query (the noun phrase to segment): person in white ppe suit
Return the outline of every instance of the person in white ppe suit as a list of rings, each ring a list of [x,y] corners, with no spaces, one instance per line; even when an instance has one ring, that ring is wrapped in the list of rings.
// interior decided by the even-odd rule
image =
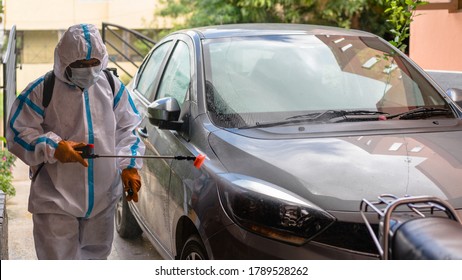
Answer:
[[[142,155],[144,151],[144,145],[135,131],[141,120],[127,89],[119,79],[114,79],[114,91],[112,90],[107,77],[101,70],[107,67],[108,55],[98,30],[94,25],[81,24],[70,27],[63,35],[55,49],[53,70],[55,77],[53,93],[50,103],[46,108],[42,105],[44,77],[41,77],[28,85],[15,101],[12,107],[7,129],[7,140],[9,150],[31,167],[34,177],[31,183],[28,209],[33,215],[33,232],[36,251],[38,259],[106,259],[110,253],[113,241],[115,204],[125,190],[132,187],[133,191],[126,199],[138,201],[138,191],[141,186],[140,178],[137,171],[142,165],[140,158],[110,158],[84,159],[74,148],[93,143],[95,154]]]

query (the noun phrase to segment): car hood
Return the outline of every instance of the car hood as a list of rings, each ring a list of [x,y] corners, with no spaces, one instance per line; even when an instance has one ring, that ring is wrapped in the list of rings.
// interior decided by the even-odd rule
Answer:
[[[374,135],[314,138],[278,139],[250,137],[224,130],[218,130],[210,134],[209,143],[228,172],[246,175],[270,182],[300,195],[323,209],[331,211],[359,211],[359,202],[363,199],[376,200],[377,196],[384,194],[392,194],[400,197],[406,195],[426,195],[435,196],[448,201],[455,208],[462,208],[462,131],[385,135]]]

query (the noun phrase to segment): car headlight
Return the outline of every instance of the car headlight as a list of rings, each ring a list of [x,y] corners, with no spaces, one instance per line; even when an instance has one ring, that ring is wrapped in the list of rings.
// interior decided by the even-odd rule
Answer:
[[[335,220],[333,216],[299,196],[284,189],[270,183],[250,177],[241,175],[228,173],[220,175],[223,181],[219,188],[220,198],[222,204],[226,212],[237,224],[246,229],[257,234],[284,242],[296,245],[302,245],[309,241],[317,235],[329,227]]]

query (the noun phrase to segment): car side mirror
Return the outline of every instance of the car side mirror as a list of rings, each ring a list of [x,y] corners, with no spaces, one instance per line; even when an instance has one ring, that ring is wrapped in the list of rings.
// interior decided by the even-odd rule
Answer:
[[[162,98],[155,101],[148,106],[148,114],[149,120],[151,124],[160,128],[160,129],[179,130],[184,122],[178,120],[180,115],[181,110],[178,102],[175,98],[169,97],[165,97],[167,98]]]
[[[447,90],[446,93],[454,102],[462,108],[462,89],[455,88],[451,88]]]

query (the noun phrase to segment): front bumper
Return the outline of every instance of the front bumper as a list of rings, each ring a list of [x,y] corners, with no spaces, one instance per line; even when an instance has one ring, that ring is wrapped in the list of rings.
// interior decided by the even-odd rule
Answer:
[[[231,224],[207,240],[209,248],[209,256],[213,259],[237,259],[241,260],[260,259],[279,259],[304,260],[308,259],[321,260],[340,260],[347,259],[351,260],[358,259],[377,259],[377,256],[370,254],[363,254],[311,241],[302,246],[294,246],[276,241],[248,232],[235,224]]]

